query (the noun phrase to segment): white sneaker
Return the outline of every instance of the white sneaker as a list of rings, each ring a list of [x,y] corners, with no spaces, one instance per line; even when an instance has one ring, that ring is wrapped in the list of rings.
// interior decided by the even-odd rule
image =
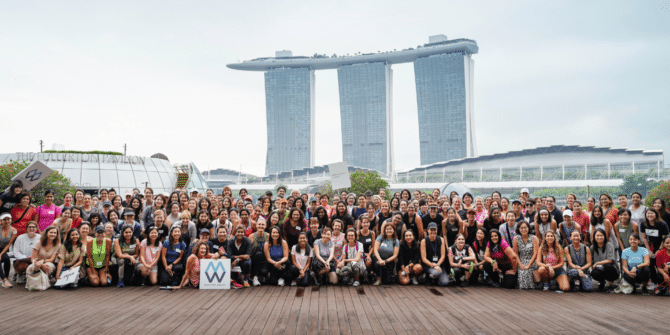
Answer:
[[[257,276],[254,276],[253,281],[253,286],[256,287],[261,285],[259,281]]]
[[[360,285],[359,281],[354,281],[353,286],[354,287],[358,287]]]
[[[281,277],[278,281],[278,286],[283,287],[285,284],[283,277],[282,279]]]
[[[291,283],[291,286],[297,286],[297,283],[294,279]]]
[[[411,279],[412,284],[414,285],[418,285],[419,283],[416,277],[414,276],[412,276]]]

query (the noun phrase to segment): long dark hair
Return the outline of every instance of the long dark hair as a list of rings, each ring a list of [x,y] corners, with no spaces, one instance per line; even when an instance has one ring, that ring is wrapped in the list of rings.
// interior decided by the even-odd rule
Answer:
[[[141,199],[136,195],[128,202],[127,207],[132,209],[135,213],[135,217],[138,222],[140,221],[141,216],[143,209],[143,204]],[[137,208],[133,208],[132,205],[133,201],[136,200],[136,198],[140,206]]]
[[[146,244],[148,247],[150,242],[151,244],[150,236],[150,232],[154,230],[157,231],[157,229],[155,226],[151,226],[147,228],[146,237]],[[157,236],[155,242],[154,240],[153,246],[159,246],[160,244],[160,238],[161,237]]]
[[[60,238],[59,234],[60,234],[59,230],[56,227],[52,226],[48,226],[44,231],[42,235],[41,240],[40,242],[43,247],[47,246],[48,242],[48,234],[50,230],[55,230],[57,234],[55,241],[54,240],[53,246],[58,246],[60,243]]]
[[[319,227],[322,228],[328,226],[329,226],[329,221],[328,214],[326,210],[323,206],[318,206],[315,211],[315,215],[319,221]],[[318,216],[319,211],[323,211],[324,214],[323,219]]]
[[[272,226],[270,233],[269,240],[270,245],[275,245],[274,240],[272,237],[272,232],[273,230],[277,230],[278,234],[278,237],[277,242],[279,246],[282,246],[283,244],[282,232],[278,225],[274,225],[276,226]]]
[[[412,249],[416,246],[417,242],[417,240],[415,237],[412,241],[411,244],[408,245],[406,241],[406,236],[407,232],[411,232],[413,235],[413,231],[410,229],[408,229],[403,232],[403,235],[401,243],[403,243],[409,247],[411,249]]]
[[[601,206],[599,205],[595,205],[592,211],[590,222],[591,226],[595,227],[598,224],[600,224],[604,222],[605,217],[605,213]],[[599,209],[601,213],[601,214],[600,218],[596,218],[594,214],[593,213],[597,210],[595,209]]]
[[[173,225],[170,230],[168,236],[169,245],[171,246],[171,247],[180,242],[179,240],[174,240],[173,235],[173,231],[176,229],[180,229],[181,232],[181,228],[180,225]],[[225,229],[225,225],[219,226],[222,227]]]
[[[658,224],[663,222],[659,212],[655,209],[650,207],[651,208],[647,208],[647,212],[648,211],[654,212],[656,217],[654,221],[654,225]],[[651,227],[651,223],[649,221],[647,217],[646,219],[646,212],[645,215],[644,224],[645,228],[650,227]]]
[[[74,232],[80,233],[78,232],[80,231],[76,228],[71,228],[71,229],[67,231],[65,240],[63,244],[68,253],[72,253],[73,249],[73,246],[71,240],[71,234]],[[81,233],[79,238],[76,244],[76,246],[80,248],[82,247],[81,238]]]
[[[130,229],[134,234],[133,228],[133,226],[129,225],[123,225],[122,230],[121,228],[120,234],[118,239],[119,243],[126,243],[126,240],[124,234],[125,230]],[[136,239],[132,233],[131,236],[130,241],[127,241],[128,244],[132,244],[136,243]]]
[[[488,235],[488,239],[489,247],[491,251],[492,252],[499,248],[500,248],[502,240],[502,236],[499,231],[500,230],[495,229],[491,229],[491,230]],[[492,241],[491,236],[494,233],[496,233],[498,237],[498,242],[494,244]]]
[[[305,249],[302,253],[302,255],[309,255],[311,252],[311,248],[308,242],[305,245]],[[299,234],[299,238],[301,236],[305,236],[305,238],[309,241],[308,233],[303,231]],[[299,243],[297,244],[296,245],[296,251],[301,251]]]
[[[608,241],[607,240],[607,236],[605,230],[601,228],[598,228],[594,231],[593,236],[593,248],[594,252],[596,252],[604,254],[606,251]],[[603,246],[599,248],[597,243],[595,239],[595,235],[600,232],[602,234],[604,238],[603,242]]]

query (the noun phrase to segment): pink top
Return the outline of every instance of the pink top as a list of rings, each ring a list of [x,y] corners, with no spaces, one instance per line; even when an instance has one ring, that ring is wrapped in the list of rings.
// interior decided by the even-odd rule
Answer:
[[[38,226],[40,231],[43,231],[49,226],[53,223],[56,218],[56,216],[60,216],[62,211],[60,207],[52,203],[52,205],[48,207],[45,204],[38,206],[35,212],[36,214],[36,218],[38,221]]]
[[[510,248],[509,244],[503,239],[502,239],[500,243],[500,248],[496,248],[496,250],[491,250],[491,257],[495,260],[500,263],[507,263],[509,262],[509,258],[507,256],[504,251],[508,248]],[[490,248],[490,242],[487,243],[487,248]]]
[[[553,250],[550,250],[546,256],[544,258],[544,263],[549,265],[554,266],[560,262],[554,253]]]
[[[144,247],[145,249],[144,257],[146,262],[149,264],[153,263],[154,261],[158,256],[161,249],[161,246],[148,246],[147,248],[147,239],[146,239],[141,242],[141,247]]]
[[[199,286],[200,268],[200,259],[196,257],[196,261],[191,270],[189,279],[191,284],[195,287]]]
[[[333,243],[334,252],[335,258],[339,260],[340,259],[342,254],[342,250],[344,246],[345,234],[341,232],[338,236],[332,235],[331,240]]]
[[[488,211],[484,208],[483,208],[482,212],[476,212],[476,209],[475,212],[475,219],[477,223],[483,224],[484,220],[488,217]]]

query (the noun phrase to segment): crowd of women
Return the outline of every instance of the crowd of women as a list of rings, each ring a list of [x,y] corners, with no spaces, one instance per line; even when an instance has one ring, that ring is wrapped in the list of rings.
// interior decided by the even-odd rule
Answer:
[[[378,192],[306,195],[294,189],[289,195],[283,187],[267,192],[256,200],[243,189],[236,195],[226,186],[221,193],[178,190],[169,194],[154,194],[152,188],[125,192],[125,200],[112,189],[104,189],[94,196],[79,190],[64,195],[61,206],[57,206],[52,191],[44,194],[45,203],[35,207],[30,194],[16,181],[0,198],[0,221],[3,225],[0,240],[0,277],[3,287],[11,287],[10,270],[14,272],[14,282],[25,282],[26,274],[42,271],[56,280],[68,269],[80,267],[80,284],[95,286],[118,285],[169,285],[179,289],[186,286],[199,287],[200,262],[203,258],[230,259],[232,268],[231,285],[236,288],[264,285],[353,285],[369,284],[480,285],[520,289],[602,291],[667,295],[670,263],[669,214],[663,199],[653,199],[653,207],[644,207],[640,193],[617,195],[618,207],[608,193],[581,201],[572,193],[565,198],[566,207],[558,208],[554,197],[531,198],[527,189],[522,189],[519,198],[509,200],[498,191],[485,198],[466,193],[441,194],[437,189],[429,193],[405,190],[388,196],[383,189]]]

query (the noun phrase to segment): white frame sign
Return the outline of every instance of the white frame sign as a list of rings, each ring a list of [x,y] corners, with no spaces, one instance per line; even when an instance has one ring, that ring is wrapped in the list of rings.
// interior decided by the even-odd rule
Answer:
[[[199,289],[230,289],[231,271],[231,263],[230,259],[200,259],[200,278]]]
[[[343,189],[351,187],[351,182],[349,174],[348,166],[346,162],[339,162],[339,163],[328,164],[331,185],[333,190]]]

